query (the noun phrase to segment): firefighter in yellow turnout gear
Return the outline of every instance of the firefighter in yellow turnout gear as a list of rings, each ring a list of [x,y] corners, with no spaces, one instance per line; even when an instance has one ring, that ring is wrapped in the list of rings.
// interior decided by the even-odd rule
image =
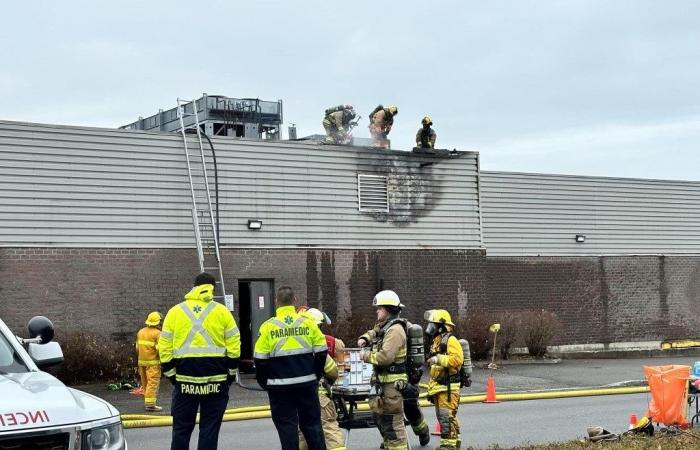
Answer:
[[[325,144],[347,144],[349,134],[355,125],[354,121],[357,115],[352,105],[340,105],[326,110],[322,123],[326,133]]]
[[[386,107],[379,105],[371,112],[369,117],[370,123],[368,127],[373,140],[372,146],[380,148],[389,149],[390,143],[388,139],[388,135],[392,128],[394,122],[394,118],[398,113],[398,108],[393,105]]]
[[[434,149],[437,135],[435,131],[431,127],[433,124],[432,120],[430,116],[425,116],[421,122],[422,126],[416,134],[416,147],[424,149]]]
[[[160,336],[160,331],[158,327],[161,321],[161,317],[160,313],[154,311],[149,314],[145,322],[146,327],[139,330],[136,337],[136,349],[138,356],[138,367],[141,383],[144,393],[145,410],[150,411],[161,411],[162,407],[156,405],[160,382],[161,374],[161,369],[158,351],[158,340]]]
[[[184,301],[172,307],[165,317],[159,343],[160,358],[164,373],[174,386],[171,412],[173,419],[171,450],[188,450],[198,410],[200,414],[198,450],[216,450],[219,431],[228,400],[230,384],[235,380],[240,356],[240,333],[232,314],[224,305],[213,300],[216,280],[213,276],[205,272],[196,277],[193,288],[185,296]]]
[[[437,449],[450,450],[458,449],[460,445],[460,431],[457,416],[461,388],[460,372],[464,359],[463,349],[457,337],[452,334],[454,326],[449,313],[444,310],[428,310],[424,316],[428,323],[426,327],[426,334],[433,337],[429,358],[427,363],[430,368],[430,380],[428,386],[428,397],[435,405],[437,419],[441,426],[440,445]]]
[[[346,450],[345,443],[345,434],[340,428],[337,421],[337,414],[334,403],[330,397],[330,386],[335,383],[338,377],[338,367],[336,362],[336,358],[340,357],[343,353],[345,346],[342,340],[326,334],[325,336],[328,349],[328,353],[324,368],[324,376],[319,384],[318,393],[321,410],[321,422],[327,450]],[[318,324],[320,329],[323,325],[331,325],[331,320],[326,314],[315,308],[310,308],[301,314]],[[300,446],[300,450],[307,450],[308,447],[301,431],[299,431]]]
[[[406,371],[407,346],[406,321],[398,316],[403,305],[395,291],[387,290],[378,293],[373,300],[373,304],[377,309],[377,323],[374,328],[361,336],[358,340],[358,346],[363,347],[370,346],[370,351],[362,353],[362,359],[374,365],[374,372],[372,378],[373,384],[377,392],[377,396],[370,396],[369,404],[382,437],[384,449],[389,450],[404,450],[408,448],[406,431],[404,421],[403,398],[401,392],[397,389],[397,385],[405,385],[408,379]]]

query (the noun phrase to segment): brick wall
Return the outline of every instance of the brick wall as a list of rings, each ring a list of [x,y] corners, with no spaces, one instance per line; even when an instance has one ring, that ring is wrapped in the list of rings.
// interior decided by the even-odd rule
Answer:
[[[557,344],[636,341],[696,337],[700,319],[700,258],[675,256],[575,257],[486,257],[481,250],[383,250],[374,251],[308,249],[224,249],[223,254],[227,288],[237,296],[238,279],[274,279],[275,286],[291,285],[301,301],[324,309],[339,323],[354,316],[374,316],[370,301],[378,288],[395,289],[407,306],[404,313],[409,319],[420,320],[425,309],[441,307],[462,316],[472,312],[515,311],[537,308],[550,309],[558,314],[565,326]],[[0,317],[18,333],[30,317],[39,313],[50,317],[60,330],[86,330],[102,332],[116,338],[130,336],[141,324],[147,313],[153,310],[167,311],[189,289],[197,267],[195,252],[190,249],[75,249],[53,248],[0,248]]]
[[[190,249],[75,249],[53,248],[0,248],[0,316],[13,330],[20,332],[28,319],[37,314],[49,316],[60,330],[85,330],[101,332],[116,338],[131,336],[141,325],[146,315],[153,310],[166,311],[190,289],[197,265],[195,251]],[[371,301],[378,288],[396,289],[406,306],[405,315],[414,320],[420,319],[424,310],[441,305],[466,313],[469,300],[483,303],[483,271],[484,252],[477,250],[386,250],[372,252],[348,250],[305,250],[225,249],[222,256],[228,291],[237,295],[238,279],[274,279],[274,286],[291,285],[301,301],[323,309],[340,322],[354,315],[374,315]]]
[[[486,295],[493,310],[509,310],[514,311],[537,308],[543,308],[555,311],[563,322],[564,330],[558,340],[558,344],[623,342],[698,337],[700,321],[700,257],[662,256],[613,256],[607,257],[490,257],[486,258],[487,290]]]

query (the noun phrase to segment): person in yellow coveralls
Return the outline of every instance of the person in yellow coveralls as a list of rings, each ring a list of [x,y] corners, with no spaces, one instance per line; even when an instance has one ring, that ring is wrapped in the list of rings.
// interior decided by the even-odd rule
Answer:
[[[438,309],[426,311],[424,316],[428,323],[425,333],[433,339],[427,364],[430,368],[430,380],[428,384],[428,398],[435,404],[437,420],[441,426],[439,450],[452,450],[460,448],[460,431],[457,416],[460,397],[461,380],[460,373],[464,359],[463,349],[457,337],[453,335],[454,324],[449,313],[445,310]]]
[[[161,411],[162,407],[156,405],[161,376],[161,368],[158,351],[158,340],[160,336],[160,331],[158,327],[161,322],[161,314],[155,311],[148,314],[145,324],[146,326],[138,331],[136,339],[136,348],[138,355],[138,367],[141,383],[144,393],[145,410],[150,411]]]

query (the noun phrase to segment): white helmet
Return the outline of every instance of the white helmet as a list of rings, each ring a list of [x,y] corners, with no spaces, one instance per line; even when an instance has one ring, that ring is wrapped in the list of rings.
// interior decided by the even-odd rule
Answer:
[[[321,324],[326,324],[330,325],[332,323],[328,315],[316,308],[311,308],[301,313],[306,317],[312,320],[316,323],[320,325]]]
[[[377,307],[380,306],[393,306],[403,308],[404,306],[400,301],[399,297],[394,291],[390,290],[383,290],[375,295],[373,302],[373,306]]]

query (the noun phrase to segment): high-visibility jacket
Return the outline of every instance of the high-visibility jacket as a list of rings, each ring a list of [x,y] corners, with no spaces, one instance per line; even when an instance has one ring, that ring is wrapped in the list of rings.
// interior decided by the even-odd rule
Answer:
[[[328,354],[325,361],[324,368],[324,377],[328,385],[321,380],[319,384],[319,395],[330,395],[327,387],[335,383],[339,376],[339,373],[337,361],[337,357],[340,357],[345,348],[344,342],[340,339],[327,335],[325,337],[328,348]]]
[[[160,364],[158,353],[158,343],[160,332],[157,327],[147,326],[138,331],[136,339],[136,348],[138,355],[138,366],[151,366]]]
[[[371,351],[366,357],[366,361],[374,365],[374,373],[377,380],[381,383],[392,383],[399,380],[408,381],[406,365],[407,349],[406,320],[399,318],[395,318],[379,324],[372,330],[370,330],[361,337],[372,344]]]
[[[280,389],[317,383],[324,374],[324,367],[326,362],[327,348],[325,337],[315,323],[307,317],[298,314],[293,306],[283,306],[277,308],[275,317],[270,318],[261,325],[254,351],[254,359],[256,367],[256,377],[259,384],[265,389]]]
[[[438,362],[430,367],[430,380],[428,384],[428,395],[433,395],[442,392],[446,392],[449,386],[451,392],[459,396],[459,391],[461,387],[460,377],[459,373],[463,363],[464,357],[463,350],[461,345],[456,337],[450,333],[435,336],[431,348],[431,354],[436,354]]]
[[[210,284],[196,286],[185,296],[185,300],[171,308],[166,315],[158,344],[163,371],[166,377],[175,377],[175,381],[184,385],[182,392],[192,394],[202,394],[221,391],[221,385],[236,374],[240,356],[240,332],[230,311],[223,305],[213,300],[214,286]]]

